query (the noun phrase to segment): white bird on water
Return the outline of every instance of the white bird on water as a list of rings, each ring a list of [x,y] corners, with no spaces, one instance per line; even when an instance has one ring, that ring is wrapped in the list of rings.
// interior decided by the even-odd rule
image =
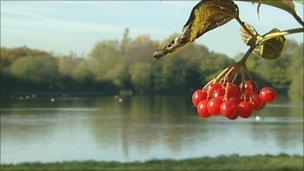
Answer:
[[[262,120],[261,119],[261,117],[257,116],[255,116],[255,120],[258,121]]]

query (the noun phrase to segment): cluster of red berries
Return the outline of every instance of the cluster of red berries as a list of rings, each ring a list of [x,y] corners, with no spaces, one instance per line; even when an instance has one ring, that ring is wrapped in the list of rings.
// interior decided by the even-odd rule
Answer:
[[[201,90],[197,90],[193,93],[192,98],[193,106],[197,107],[197,111],[199,115],[203,118],[208,118],[212,116],[219,116],[221,115],[226,117],[229,119],[234,120],[240,117],[245,118],[249,118],[255,110],[259,110],[265,107],[266,104],[274,101],[276,97],[277,93],[274,89],[270,87],[266,87],[261,90],[258,89],[257,83],[251,81],[247,81],[244,83],[242,83],[238,86],[233,83],[222,84],[218,83],[214,83]]]

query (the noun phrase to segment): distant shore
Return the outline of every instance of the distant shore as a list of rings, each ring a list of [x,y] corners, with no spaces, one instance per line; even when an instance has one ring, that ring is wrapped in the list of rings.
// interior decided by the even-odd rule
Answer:
[[[296,155],[292,156],[282,154],[280,155],[267,155],[245,156],[234,155],[228,156],[220,156],[215,158],[207,157],[197,158],[193,159],[175,160],[153,160],[145,162],[130,162],[126,163],[116,162],[80,161],[63,162],[45,163],[32,163],[10,164],[0,164],[0,170],[269,170],[290,170],[294,171],[298,170],[300,171],[304,169],[303,156]]]

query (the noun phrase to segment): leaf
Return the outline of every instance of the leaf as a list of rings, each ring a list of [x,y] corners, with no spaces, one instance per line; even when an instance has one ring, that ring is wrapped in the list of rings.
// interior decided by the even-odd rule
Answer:
[[[258,19],[260,19],[260,10],[261,4],[258,4],[257,9]]]
[[[253,52],[258,55],[265,59],[271,60],[276,59],[279,57],[280,57],[286,42],[286,38],[284,36],[280,36],[268,40],[263,42],[263,40],[263,39],[261,40],[263,43],[262,44],[257,46],[257,48],[255,48]],[[274,29],[272,30],[263,36],[272,33],[280,32],[280,30],[278,29]]]
[[[245,31],[242,26],[240,31],[242,39],[246,45],[253,46],[257,43],[256,42],[252,36],[246,31]],[[255,28],[251,25],[247,23],[245,23],[245,25],[249,31],[253,36],[257,36],[258,34]]]
[[[280,56],[283,49],[285,45],[286,41],[285,37],[283,36],[276,37],[265,41],[265,37],[270,34],[273,33],[280,32],[280,30],[278,29],[274,29],[262,36],[261,37],[253,26],[247,23],[245,23],[245,27],[246,26],[248,30],[252,35],[251,35],[246,31],[245,31],[242,27],[240,32],[241,34],[242,39],[246,45],[253,46],[257,46],[254,50],[253,52],[257,55],[261,57],[266,59],[271,60],[278,58]]]
[[[297,21],[300,24],[304,27],[304,22],[297,14],[295,10],[295,6],[293,2],[293,0],[236,0],[234,1],[242,1],[256,3],[260,4],[264,4],[276,7],[286,11],[292,15]],[[294,0],[295,1],[300,3],[304,5],[304,0]]]
[[[300,3],[303,5],[304,5],[304,0],[294,0],[295,2]]]
[[[245,1],[254,3],[263,4],[264,4],[276,7],[286,11],[292,14],[292,15],[296,14],[295,10],[295,6],[292,0],[236,0],[239,1]],[[298,0],[302,3],[304,1],[302,0]]]
[[[158,59],[170,53],[171,53],[193,41],[205,33],[213,29],[225,24],[238,15],[238,8],[236,4],[234,4],[233,0],[201,0],[192,10],[189,18],[183,28],[182,33],[173,40],[166,46],[162,49],[158,50],[154,52],[153,56]]]

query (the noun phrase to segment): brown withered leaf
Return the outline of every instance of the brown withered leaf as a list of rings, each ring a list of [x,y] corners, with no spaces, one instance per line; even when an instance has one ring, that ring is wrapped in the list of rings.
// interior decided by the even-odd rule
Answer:
[[[153,56],[158,59],[168,54],[173,52],[182,47],[192,42],[203,34],[228,22],[232,19],[236,17],[239,13],[237,5],[231,0],[201,0],[192,10],[190,16],[183,28],[182,33],[173,40],[165,47],[154,52]]]
[[[242,39],[246,45],[252,46],[255,45],[256,42],[255,41],[253,37],[252,36],[253,34],[253,36],[257,36],[258,34],[255,28],[251,25],[247,23],[245,23],[245,25],[246,27],[252,35],[251,35],[242,27],[241,28],[240,32]]]
[[[262,44],[257,46],[254,50],[253,52],[259,56],[265,59],[272,60],[276,59],[281,56],[281,54],[286,43],[286,38],[283,36],[278,36],[280,37],[276,37],[263,42]],[[269,32],[264,35],[266,35],[272,33],[280,32],[280,30],[275,28],[276,29],[273,29]]]
[[[286,11],[292,14],[295,14],[295,6],[292,0],[234,0],[237,1],[242,1],[256,3],[260,4],[264,4],[276,7]]]
[[[251,46],[256,46],[256,47],[253,52],[257,55],[265,59],[272,60],[278,58],[281,54],[285,45],[287,39],[283,36],[279,36],[268,40],[264,37],[272,33],[278,33],[281,31],[278,29],[274,29],[262,36],[258,34],[258,33],[255,28],[251,25],[247,23],[245,23],[246,28],[248,29],[251,34],[251,35],[241,27],[241,31],[240,31],[242,39],[246,45]],[[253,35],[254,37],[251,36]]]

